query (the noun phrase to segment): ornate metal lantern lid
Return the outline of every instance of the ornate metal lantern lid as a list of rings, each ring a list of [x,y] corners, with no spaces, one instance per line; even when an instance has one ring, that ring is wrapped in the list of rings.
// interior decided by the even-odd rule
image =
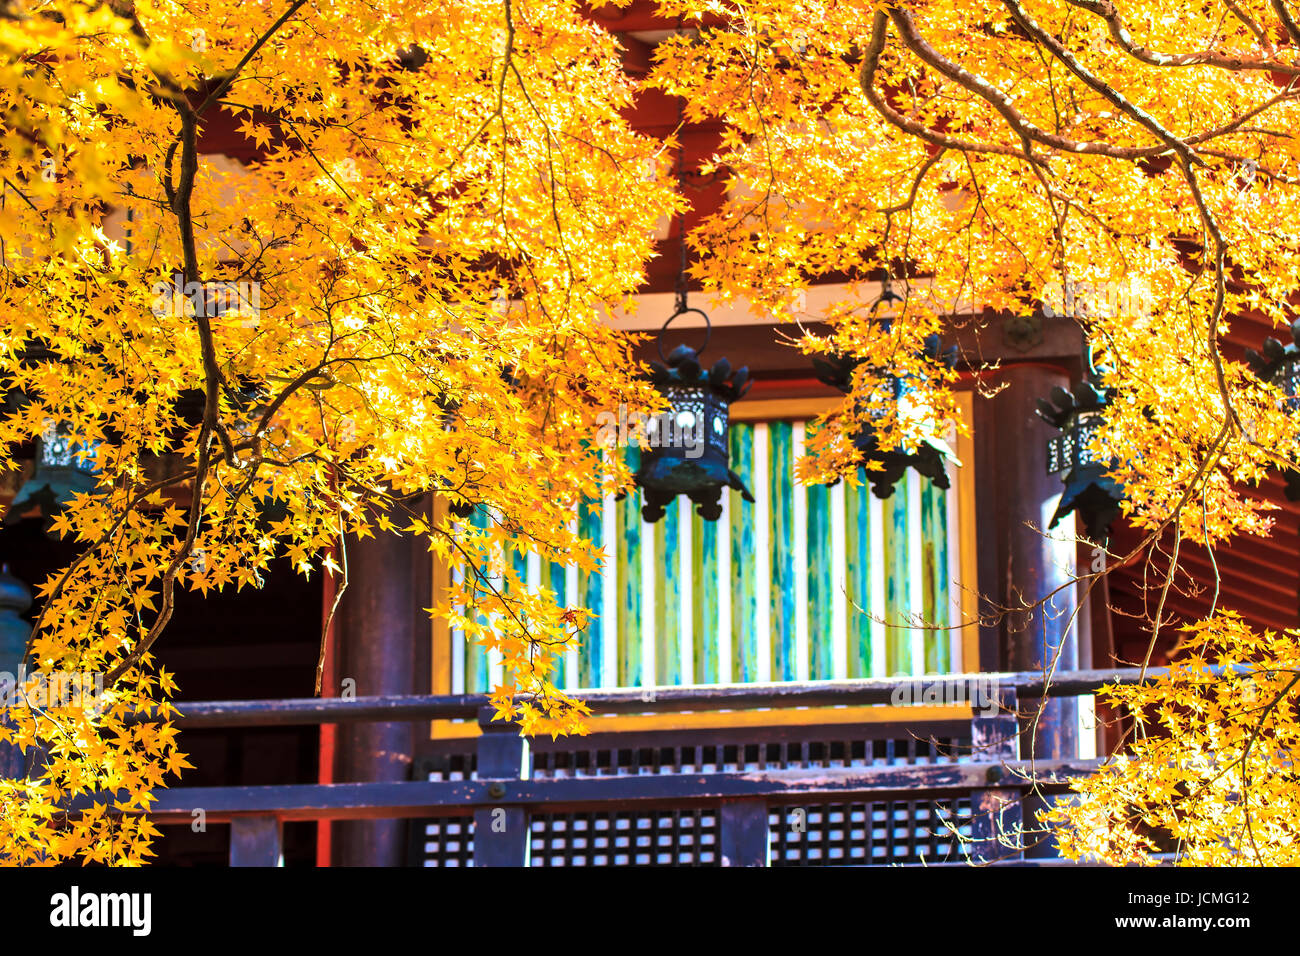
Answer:
[[[1093,436],[1102,423],[1102,410],[1113,400],[1114,390],[1101,387],[1099,371],[1094,368],[1089,350],[1086,376],[1069,391],[1057,385],[1052,391],[1050,401],[1038,399],[1037,415],[1061,432],[1048,440],[1046,448],[1047,474],[1063,473],[1064,491],[1048,527],[1055,528],[1070,512],[1077,512],[1090,539],[1100,542],[1106,539],[1109,527],[1119,513],[1125,494],[1123,486],[1107,475],[1111,464],[1095,457],[1088,447]]]
[[[854,445],[862,455],[864,462],[877,461],[883,467],[868,472],[873,492],[879,498],[889,498],[909,467],[930,480],[935,487],[947,490],[950,486],[946,464],[955,459],[947,444],[936,438],[923,438],[916,448],[882,448],[875,430],[868,425],[861,428],[853,437]],[[862,360],[854,357],[835,354],[828,356],[814,356],[811,361],[818,379],[846,394],[851,393],[853,375]],[[925,359],[950,369],[955,367],[959,355],[956,344],[943,350],[941,337],[935,333],[925,339],[921,354]],[[904,403],[910,390],[905,378],[889,374],[894,402]],[[873,312],[883,303],[903,299],[887,287],[871,308]],[[883,319],[880,325],[889,329],[889,319]]]
[[[750,387],[748,368],[734,371],[726,358],[721,358],[707,371],[698,358],[707,346],[710,327],[704,311],[679,306],[660,332],[659,353],[663,362],[652,362],[650,380],[668,401],[668,411],[649,420],[646,430],[646,444],[634,481],[643,489],[643,519],[650,523],[661,519],[672,500],[681,493],[695,503],[697,514],[710,521],[721,517],[721,496],[724,488],[736,489],[747,502],[755,500],[740,477],[729,468],[729,405],[744,395]],[[663,337],[672,321],[691,311],[706,319],[706,343],[698,351],[681,343],[666,358],[663,353]]]
[[[43,433],[36,441],[36,454],[35,470],[19,489],[4,518],[4,523],[12,524],[37,507],[42,516],[47,518],[57,512],[76,495],[88,493],[95,489],[99,470],[94,457],[98,441],[85,447],[66,434],[66,429],[61,423],[47,422]]]
[[[1289,346],[1272,337],[1266,338],[1262,346],[1262,352],[1251,349],[1245,350],[1245,357],[1253,373],[1263,381],[1277,385],[1285,395],[1285,404],[1291,412],[1300,411],[1300,318],[1289,327],[1293,341]],[[1288,500],[1300,501],[1300,468],[1292,468],[1287,472],[1285,494]]]

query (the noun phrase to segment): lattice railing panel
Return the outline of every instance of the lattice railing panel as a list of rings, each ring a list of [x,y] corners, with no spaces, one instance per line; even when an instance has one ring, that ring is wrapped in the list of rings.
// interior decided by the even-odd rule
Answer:
[[[687,773],[706,774],[772,769],[855,767],[949,763],[968,757],[969,741],[951,736],[933,742],[914,738],[869,738],[848,729],[841,735],[825,729],[809,732],[810,739],[685,741],[668,745],[611,746],[607,741],[584,750],[542,749],[534,752],[531,776],[538,778]],[[959,841],[953,831],[969,836],[969,801],[959,800],[944,804],[916,801],[839,804],[810,802],[798,807],[774,807],[770,812],[772,865],[879,865],[960,860]],[[531,857],[533,866],[592,866],[719,865],[717,810],[671,808],[639,811],[602,811],[534,814],[530,820]],[[425,866],[461,866],[473,864],[472,817],[414,820],[413,858]],[[474,752],[451,752],[427,761],[420,774],[431,780],[473,779],[476,773]]]

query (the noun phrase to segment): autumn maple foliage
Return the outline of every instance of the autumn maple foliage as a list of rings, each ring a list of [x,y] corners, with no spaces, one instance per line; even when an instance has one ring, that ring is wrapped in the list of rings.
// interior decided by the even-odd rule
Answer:
[[[1098,443],[1127,492],[1124,510],[1138,528],[1211,547],[1236,534],[1268,534],[1268,507],[1242,489],[1300,458],[1300,441],[1277,392],[1225,357],[1219,343],[1233,315],[1250,310],[1286,327],[1298,278],[1300,30],[1286,0],[664,1],[660,13],[682,25],[641,80],[624,74],[617,41],[567,0],[85,3],[0,2],[0,375],[16,400],[0,428],[10,455],[55,423],[95,455],[99,487],[58,514],[54,529],[84,544],[78,560],[45,582],[30,653],[34,666],[108,673],[105,709],[12,710],[5,736],[50,755],[39,775],[0,782],[0,857],[21,862],[142,861],[155,832],[142,816],[99,808],[54,825],[59,806],[78,795],[113,793],[116,810],[147,809],[151,791],[186,766],[169,723],[135,720],[145,710],[168,714],[173,682],[151,662],[178,590],[257,586],[273,558],[334,572],[329,548],[341,536],[392,528],[423,537],[463,582],[440,611],[504,656],[506,678],[493,699],[529,733],[580,731],[585,708],[550,683],[557,655],[583,632],[586,614],[522,587],[504,556],[515,549],[593,568],[599,555],[570,529],[577,503],[628,483],[591,440],[601,410],[656,402],[607,316],[643,283],[658,221],[684,208],[673,179],[673,146],[634,133],[624,115],[641,85],[681,97],[686,121],[721,120],[727,133],[708,166],[730,185],[726,202],[691,235],[696,274],[712,292],[790,317],[800,292],[823,275],[887,275],[906,301],[888,328],[872,320],[866,291],[831,307],[832,334],[801,346],[864,357],[854,392],[813,438],[803,477],[823,482],[856,466],[850,431],[868,415],[886,442],[957,424],[948,370],[922,358],[921,343],[954,311],[1036,308],[1057,290],[1120,283],[1140,291],[1143,309],[1091,308],[1078,314],[1114,394]],[[1182,673],[1117,697],[1134,715],[1137,743],[1058,813],[1067,851],[1143,860],[1161,829],[1212,862],[1295,861],[1297,841],[1290,748],[1299,729],[1293,691],[1296,635],[1258,635],[1222,612],[1196,627],[1195,660],[1265,666],[1250,700]],[[198,139],[217,115],[232,117],[260,157],[239,171],[201,154]],[[494,516],[484,532],[412,512],[404,504],[430,489]],[[873,369],[910,375],[921,414],[900,415]],[[208,309],[186,289],[256,289],[256,308]],[[1153,644],[1169,578],[1153,578]]]

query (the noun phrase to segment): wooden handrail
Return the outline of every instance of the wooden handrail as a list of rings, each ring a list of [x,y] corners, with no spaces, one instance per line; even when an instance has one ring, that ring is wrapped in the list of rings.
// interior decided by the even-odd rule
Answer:
[[[1021,698],[1049,697],[1092,694],[1104,686],[1146,682],[1169,673],[1165,667],[1062,671],[1046,681],[1043,672],[1002,672],[791,683],[727,685],[687,685],[639,690],[596,690],[576,694],[598,714],[673,713],[762,708],[893,704],[896,692],[917,692],[933,686],[967,689],[976,688],[987,692],[1012,690]],[[410,695],[343,698],[317,698],[229,701],[176,702],[181,714],[175,721],[184,729],[219,727],[306,725],[350,722],[449,719],[476,719],[488,704],[487,695]]]
[[[770,863],[769,808],[815,799],[856,800],[967,796],[971,806],[968,858],[977,863],[1003,863],[1023,858],[1023,849],[1003,837],[1018,833],[1023,816],[1021,799],[1029,786],[1060,791],[1072,780],[1094,772],[1103,761],[1087,759],[1021,760],[1017,715],[1020,698],[1089,694],[1102,687],[1154,679],[1167,671],[1153,668],[1063,672],[1048,681],[1041,672],[984,673],[912,678],[599,691],[581,695],[597,713],[645,713],[929,702],[933,693],[944,703],[970,702],[972,760],[852,767],[741,768],[728,772],[537,777],[530,773],[529,743],[513,725],[493,720],[484,695],[412,696],[182,703],[181,726],[190,728],[458,718],[476,719],[482,731],[476,741],[477,769],[472,779],[159,790],[148,813],[156,823],[230,822],[232,865],[277,865],[284,822],[415,818],[431,815],[473,815],[475,866],[527,866],[530,850],[530,814],[596,808],[717,807],[720,862],[725,866],[761,866]],[[73,813],[93,797],[73,801]]]

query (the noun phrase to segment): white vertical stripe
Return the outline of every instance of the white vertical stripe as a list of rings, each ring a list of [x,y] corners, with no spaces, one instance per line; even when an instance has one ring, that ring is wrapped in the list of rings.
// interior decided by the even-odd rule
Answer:
[[[694,503],[688,498],[679,496],[679,534],[678,545],[680,594],[679,607],[679,643],[681,682],[687,684],[694,683],[693,656],[694,645],[693,626],[693,598],[697,583],[695,579],[693,553],[693,513]]]
[[[887,556],[883,545],[884,531],[883,502],[870,489],[868,484],[862,485],[862,495],[867,501],[869,524],[870,546],[869,564],[871,597],[870,606],[870,625],[872,656],[872,677],[887,677],[886,662],[886,630],[882,620],[886,611],[886,566]],[[857,560],[862,560],[864,556],[857,556]],[[868,473],[867,480],[872,476]]]
[[[832,568],[831,574],[832,590],[832,634],[833,678],[838,679],[847,679],[848,610],[847,593],[847,562],[845,485],[842,480],[829,488],[829,508],[830,512]]]
[[[619,574],[627,574],[627,569],[620,569],[616,560],[617,551],[615,539],[617,534],[616,511],[618,504],[611,495],[606,495],[602,503],[602,536],[604,555],[603,573],[601,582],[602,598],[601,638],[603,643],[601,687],[617,687],[617,632],[619,608],[618,599]]]
[[[1095,698],[1090,694],[1085,694],[1078,698],[1078,758],[1083,759],[1097,759],[1097,721],[1095,707]]]
[[[928,632],[922,627],[924,615],[924,557],[921,516],[922,506],[922,477],[914,470],[909,468],[906,473],[908,502],[907,523],[907,567],[908,571],[907,596],[909,629],[903,638],[910,641],[912,674],[925,674],[925,640]]]
[[[466,694],[465,683],[465,668],[467,653],[467,647],[463,628],[454,628],[451,632],[450,648],[451,658],[451,683],[450,694]],[[464,570],[457,566],[451,570],[451,578],[453,585],[458,586],[463,583]],[[464,614],[464,605],[457,605],[455,609],[458,614]]]
[[[504,679],[504,659],[500,650],[493,648],[488,653],[488,674],[489,684],[493,689],[503,684]]]
[[[772,680],[770,615],[771,577],[769,542],[770,490],[768,478],[769,455],[767,424],[757,423],[753,430],[753,490],[756,500],[754,529],[756,584],[756,671],[758,683]]]
[[[722,513],[717,524],[718,555],[717,564],[717,582],[702,582],[703,587],[715,587],[715,592],[718,596],[718,626],[717,634],[718,672],[713,678],[720,683],[730,683],[732,655],[731,604],[732,589],[731,574],[731,541],[729,515],[731,498],[736,492],[724,488],[721,499]]]
[[[790,483],[793,499],[793,523],[795,606],[795,679],[799,681],[809,681],[810,668],[808,585],[807,488],[803,483],[794,481],[792,474]],[[795,463],[804,455],[805,423],[800,421],[792,423],[792,456]]]
[[[640,568],[633,571],[639,570],[640,578],[638,584],[642,598],[641,640],[642,644],[642,686],[652,686],[656,684],[655,663],[655,635],[656,585],[657,581],[655,555],[654,525],[640,521],[641,543]],[[636,520],[641,521],[638,513]]]
[[[963,616],[963,593],[961,589],[967,583],[961,580],[961,510],[963,506],[958,492],[960,476],[956,465],[949,461],[947,466],[950,488],[944,493],[948,558],[948,595],[949,629],[947,639],[949,641],[951,672],[964,674],[966,663],[963,659],[963,637],[966,628],[956,626],[965,624]],[[971,661],[972,670],[976,662]]]
[[[542,572],[542,563],[539,555],[535,552],[530,552],[525,557],[525,583],[529,594],[537,594],[544,585],[549,588],[549,580],[543,583]],[[565,659],[561,658],[557,663],[558,670],[563,673],[566,663]],[[554,674],[553,679],[560,675]]]
[[[499,650],[494,648],[487,651],[487,665],[488,681],[491,688],[499,687],[504,681],[503,655]],[[500,591],[504,590],[505,582],[504,567],[511,562],[511,554],[503,544],[500,551],[503,573],[495,576],[491,579],[494,587]],[[501,629],[501,616],[498,612],[490,617],[488,624],[495,633],[499,633]],[[499,525],[502,519],[499,511],[492,511],[491,520]]]
[[[576,564],[568,564],[565,569],[565,592],[563,604],[567,608],[579,608],[585,606],[584,596],[579,595],[579,569]],[[569,647],[564,660],[565,688],[576,688],[579,678],[579,647]],[[578,518],[576,512],[569,522],[570,532],[576,536],[578,532]],[[585,642],[597,638],[593,629],[589,628],[586,633],[579,637],[579,642]]]

